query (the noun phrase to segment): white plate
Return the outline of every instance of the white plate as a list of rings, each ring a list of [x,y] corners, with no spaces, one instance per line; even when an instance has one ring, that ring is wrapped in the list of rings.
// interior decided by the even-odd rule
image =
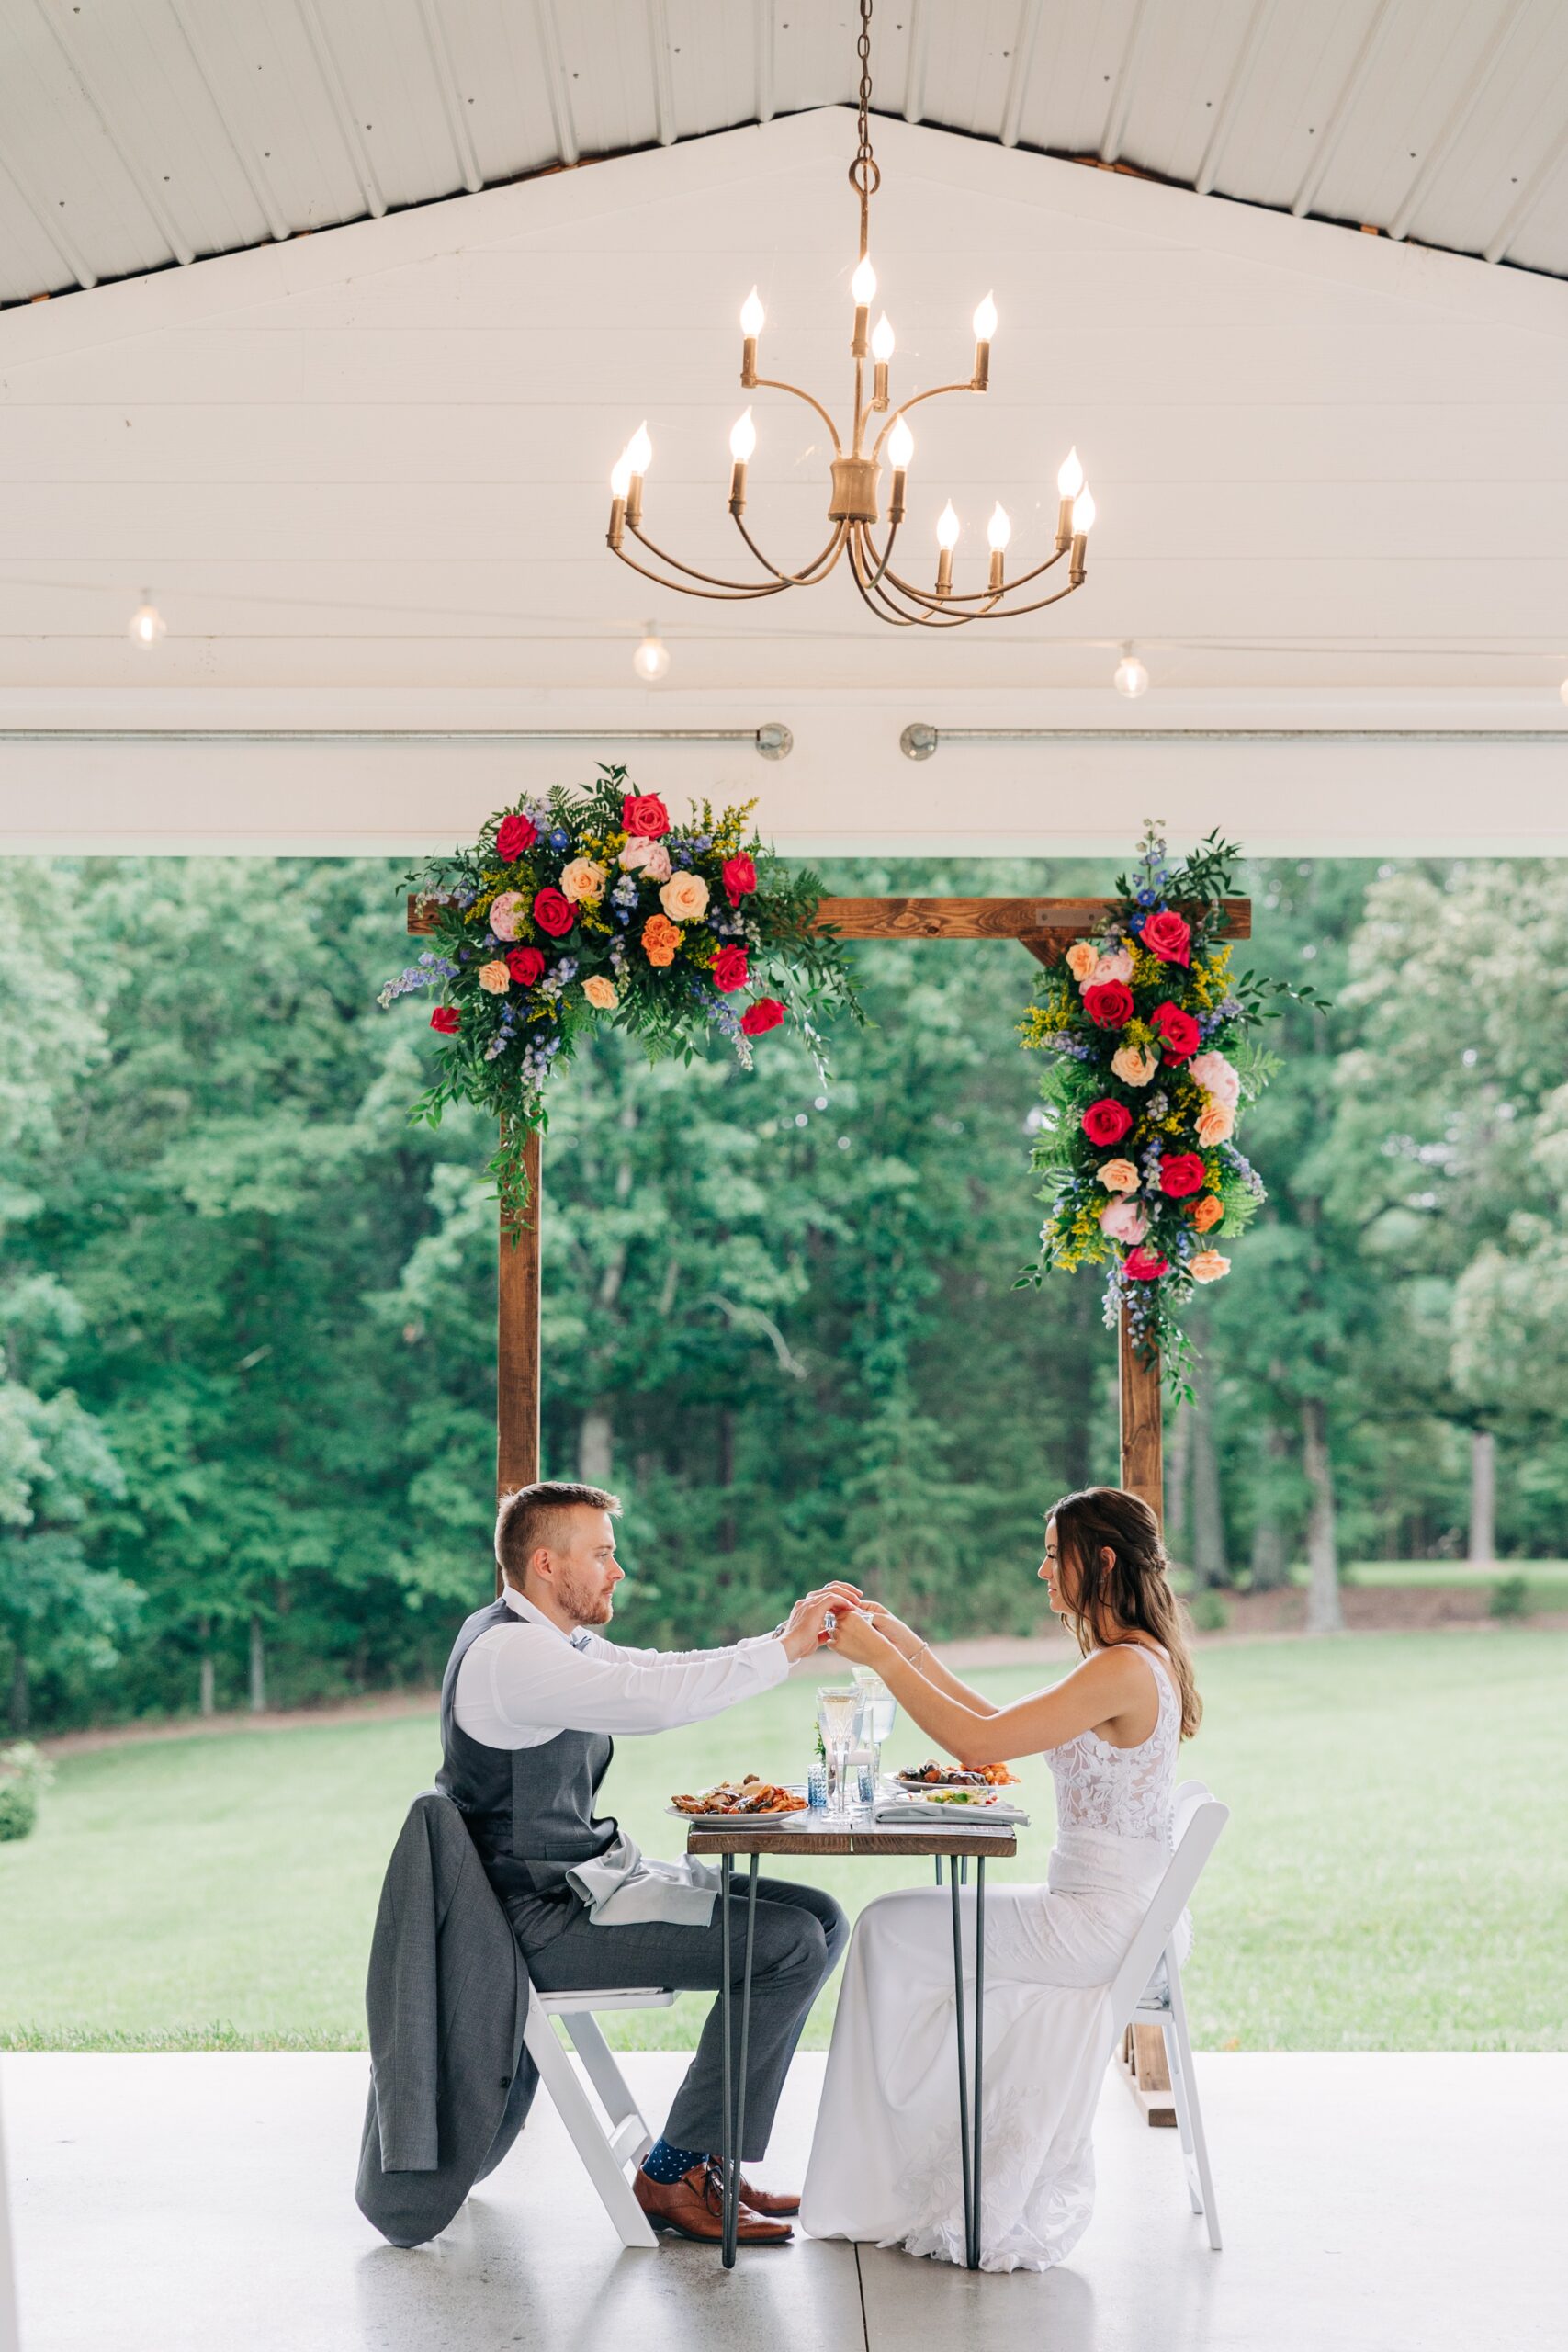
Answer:
[[[663,1810],[671,1816],[701,1826],[730,1826],[770,1822],[786,1824],[799,1821],[809,1810],[803,1797],[800,1806],[789,1812],[754,1813],[722,1812],[707,1813],[691,1812],[669,1803]]]

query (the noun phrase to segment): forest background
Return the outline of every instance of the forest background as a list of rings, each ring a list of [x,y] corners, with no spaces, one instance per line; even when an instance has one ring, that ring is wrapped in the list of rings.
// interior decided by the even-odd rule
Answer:
[[[407,959],[398,865],[378,861],[14,860],[0,894],[0,1714],[15,1732],[231,1705],[291,1705],[437,1678],[457,1619],[487,1594],[493,1474],[493,1209],[479,1177],[491,1137],[465,1113],[433,1134],[406,1124],[429,1052],[419,1001],[381,1012],[375,991]],[[783,1033],[762,1041],[750,1077],[721,1059],[656,1066],[607,1033],[554,1091],[546,1151],[544,1468],[614,1484],[626,1499],[626,1638],[704,1644],[767,1624],[805,1584],[847,1572],[937,1635],[1035,1631],[1041,1512],[1059,1491],[1117,1474],[1114,1354],[1094,1272],[1020,1290],[1042,1216],[1030,1167],[1037,1066],[1015,1037],[1035,970],[1013,944],[922,942],[856,951],[867,1027],[839,1026],[828,1085]],[[1256,935],[1238,959],[1321,989],[1331,1016],[1290,1008],[1271,1037],[1283,1066],[1242,1136],[1272,1196],[1198,1313],[1198,1395],[1169,1431],[1169,1535],[1199,1587],[1278,1586],[1309,1560],[1320,1615],[1350,1560],[1560,1555],[1568,1471],[1568,902],[1550,864],[1263,861],[1246,867]],[[1100,892],[1112,869],[1074,862],[859,862],[823,869],[830,891]]]

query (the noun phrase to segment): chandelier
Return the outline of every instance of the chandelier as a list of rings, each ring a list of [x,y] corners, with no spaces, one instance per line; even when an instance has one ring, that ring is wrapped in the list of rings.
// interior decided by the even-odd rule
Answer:
[[[750,406],[731,430],[728,510],[742,541],[764,576],[735,582],[687,566],[655,544],[643,529],[644,491],[653,447],[644,423],[626,445],[611,473],[612,504],[606,544],[625,563],[663,588],[716,600],[751,600],[820,582],[846,553],[856,588],[872,612],[891,625],[943,628],[1038,611],[1071,594],[1085,579],[1087,537],[1096,513],[1075,447],[1057,472],[1058,513],[1054,551],[1042,563],[1009,581],[1004,565],[1012,526],[998,502],[988,523],[989,572],[985,589],[961,593],[953,584],[953,560],[962,526],[950,499],[938,520],[935,578],[931,589],[919,587],[892,567],[895,544],[905,519],[908,472],[916,446],[908,413],[921,402],[954,392],[986,392],[998,313],[990,293],[975,309],[975,368],[967,382],[939,385],[890,407],[889,368],[896,340],[886,312],[868,329],[877,280],[869,255],[869,208],[881,178],[869,138],[871,0],[860,0],[859,149],[847,175],[860,204],[859,260],[849,288],[854,306],[851,352],[854,366],[852,438],[848,451],[829,411],[807,390],[756,372],[765,313],[754,286],[739,311],[743,345],[740,383],[747,390],[773,389],[806,402],[827,425],[832,450],[828,518],[834,528],[824,548],[799,571],[781,571],[757,544],[746,524],[747,471],[758,437]],[[1022,603],[1016,599],[1066,557],[1067,584]],[[885,515],[881,505],[884,455],[892,473]],[[655,570],[627,548],[627,536],[665,571]],[[867,359],[873,369],[870,399],[864,397]]]

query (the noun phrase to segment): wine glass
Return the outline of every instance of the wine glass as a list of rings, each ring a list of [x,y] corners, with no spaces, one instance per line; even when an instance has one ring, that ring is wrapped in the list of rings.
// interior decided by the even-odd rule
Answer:
[[[856,1737],[862,1706],[862,1693],[855,1685],[820,1687],[818,1693],[818,1719],[829,1763],[830,1788],[829,1811],[830,1816],[843,1822],[850,1816],[846,1783],[849,1748]]]

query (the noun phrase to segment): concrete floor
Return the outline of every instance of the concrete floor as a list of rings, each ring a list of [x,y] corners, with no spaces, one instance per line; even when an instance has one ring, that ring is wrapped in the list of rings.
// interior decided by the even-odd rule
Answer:
[[[973,2344],[998,2352],[1421,2352],[1564,2346],[1560,2229],[1568,2167],[1568,2056],[1200,2055],[1199,2064],[1227,2243],[1213,2256],[1186,2202],[1174,2134],[1146,2128],[1119,2080],[1108,2075],[1097,2133],[1101,2188],[1095,2223],[1069,2266],[1047,2276],[976,2277],[897,2254],[823,2243],[745,2257],[728,2278],[707,2251],[671,2242],[653,2254],[622,2252],[543,2098],[516,2151],[439,2242],[410,2254],[385,2246],[357,2215],[351,2193],[367,2069],[360,2056],[218,2053],[187,2057],[12,2055],[0,2060],[27,2352],[498,2352],[519,2344],[549,2352],[748,2352],[752,2346],[813,2352]],[[797,2060],[765,2178],[798,2181],[820,2086],[822,2059]],[[651,2122],[661,2118],[684,2061],[649,2054],[626,2061]]]

